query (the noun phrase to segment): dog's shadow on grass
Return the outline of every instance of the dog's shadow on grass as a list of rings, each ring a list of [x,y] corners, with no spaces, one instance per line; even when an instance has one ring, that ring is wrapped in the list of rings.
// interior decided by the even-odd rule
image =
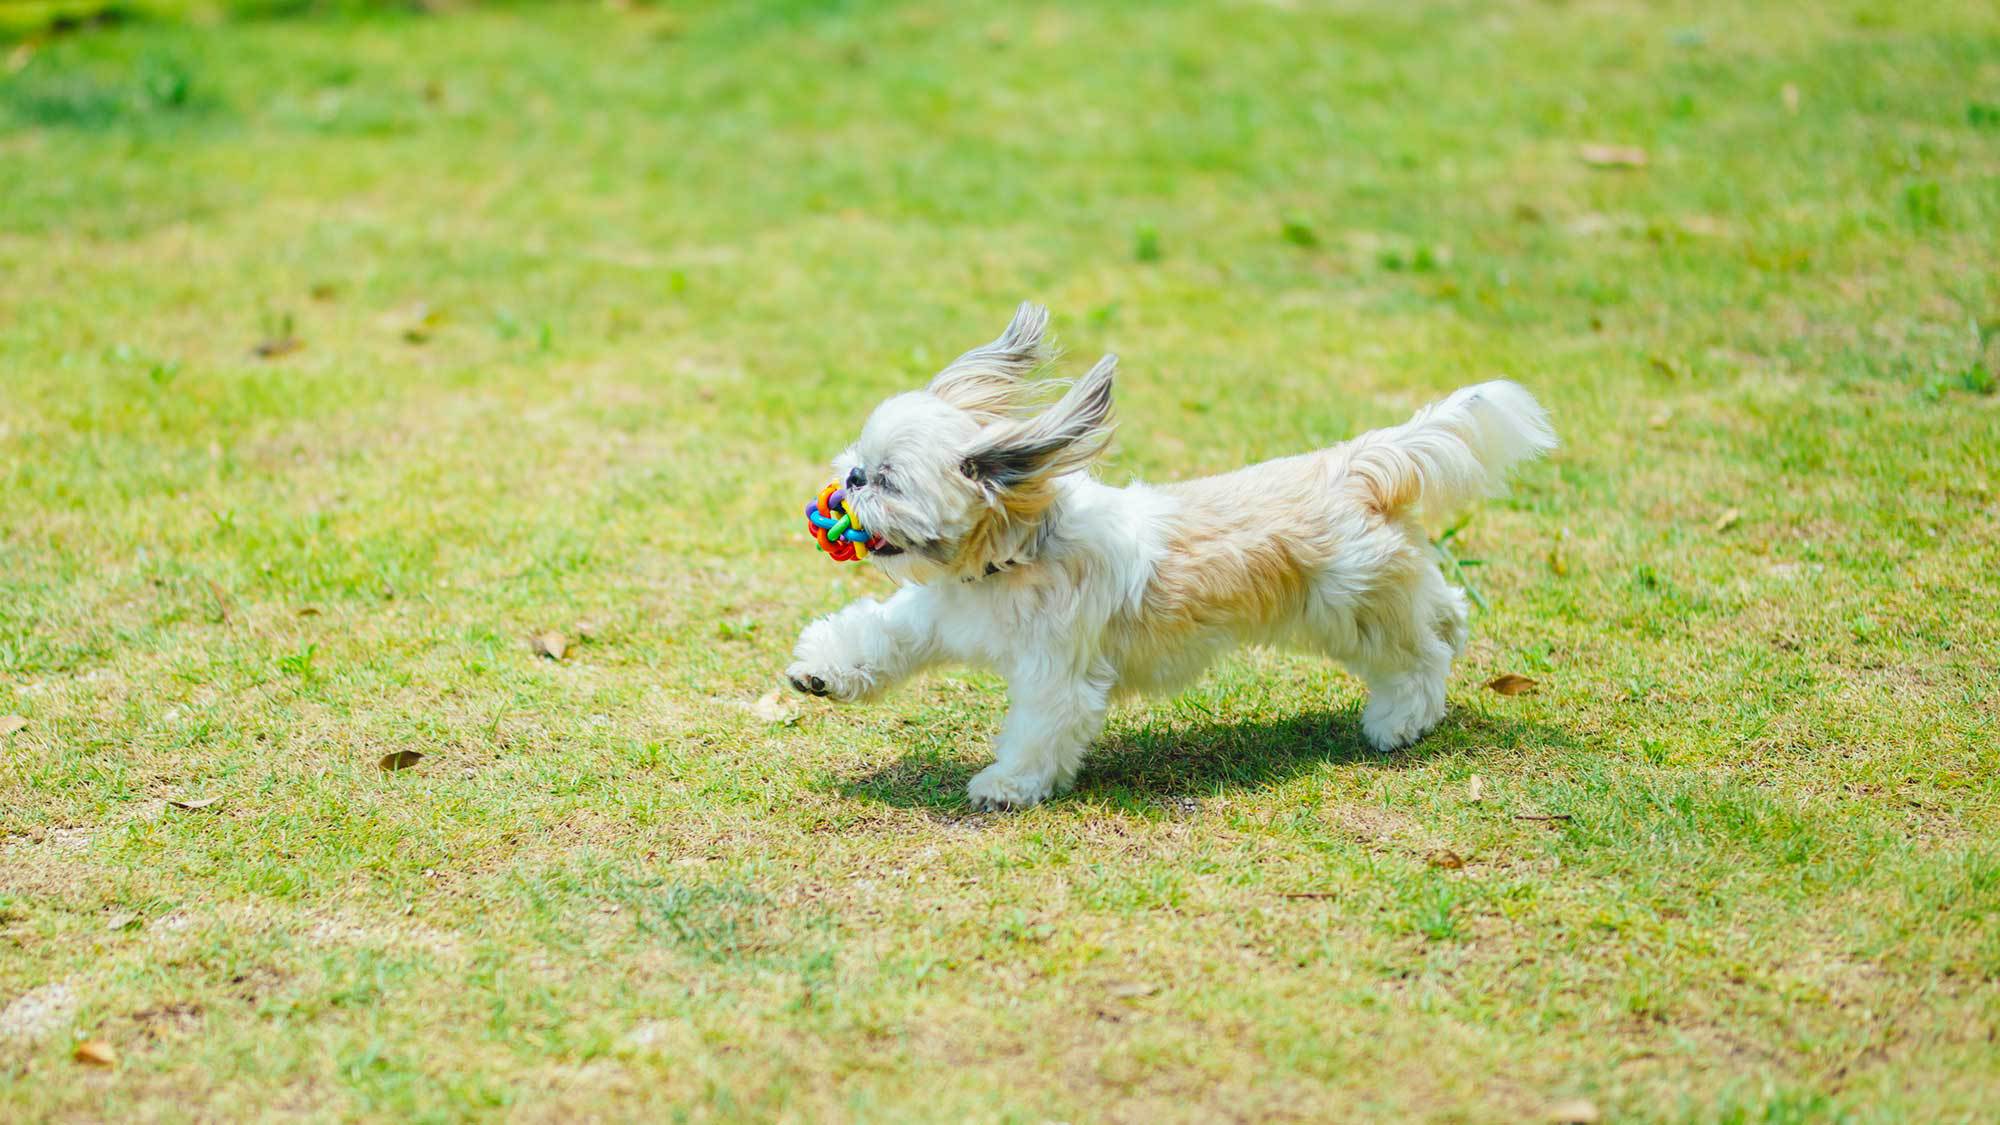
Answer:
[[[1092,746],[1073,791],[1054,800],[1087,800],[1140,809],[1172,801],[1210,797],[1223,790],[1269,788],[1325,766],[1351,765],[1382,769],[1404,769],[1442,754],[1480,747],[1517,745],[1535,738],[1535,725],[1473,711],[1452,711],[1435,731],[1412,747],[1390,753],[1373,751],[1361,737],[1358,707],[1336,712],[1307,713],[1283,718],[1150,723],[1113,730]],[[863,775],[832,780],[831,787],[851,798],[941,813],[966,811],[965,784],[987,761],[968,764],[958,752],[914,751]]]

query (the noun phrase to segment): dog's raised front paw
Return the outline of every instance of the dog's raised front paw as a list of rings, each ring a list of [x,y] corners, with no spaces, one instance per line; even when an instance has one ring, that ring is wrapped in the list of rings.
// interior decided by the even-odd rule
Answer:
[[[785,673],[793,688],[803,693],[849,702],[859,699],[874,686],[874,677],[856,663],[857,654],[847,645],[830,618],[822,618],[808,626],[801,634],[793,654],[795,658]]]
[[[1047,799],[1053,792],[1053,778],[1020,775],[1008,772],[996,763],[973,777],[968,784],[968,798],[976,811],[1008,811],[1028,808]]]
[[[852,670],[840,670],[824,666],[817,667],[802,659],[790,665],[786,671],[787,678],[793,688],[802,693],[830,698],[842,702],[851,702],[861,697],[867,690],[870,681],[865,675]]]

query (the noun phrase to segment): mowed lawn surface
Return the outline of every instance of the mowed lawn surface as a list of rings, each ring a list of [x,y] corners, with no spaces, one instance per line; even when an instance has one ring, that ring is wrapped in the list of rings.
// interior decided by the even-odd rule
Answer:
[[[1985,2],[1299,4],[456,8],[440,14],[136,21],[9,45],[0,78],[0,716],[0,872],[0,1119],[309,1118],[823,1120],[1535,1120],[1578,1098],[1615,1121],[1990,1120],[2000,1107],[2000,782],[1995,693],[2000,644],[2000,16]],[[1359,743],[1359,683],[1316,660],[1248,652],[1183,697],[1119,709],[1073,794],[1019,815],[972,816],[962,794],[1005,704],[997,679],[942,673],[867,709],[764,697],[809,617],[886,583],[809,550],[796,513],[872,404],[998,331],[1020,298],[1050,303],[1073,366],[1118,350],[1122,428],[1106,478],[1173,480],[1335,442],[1469,382],[1508,374],[1543,396],[1566,443],[1450,540],[1484,599],[1442,729],[1411,751],[1378,758]],[[1540,689],[1507,697],[1481,685],[1512,672]],[[94,1039],[115,1066],[73,1060]]]

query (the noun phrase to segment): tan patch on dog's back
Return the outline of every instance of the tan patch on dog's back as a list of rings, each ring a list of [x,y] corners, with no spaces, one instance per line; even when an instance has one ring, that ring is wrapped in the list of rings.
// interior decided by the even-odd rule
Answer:
[[[1141,627],[1157,636],[1191,630],[1253,626],[1297,615],[1309,591],[1313,577],[1334,553],[1330,487],[1321,455],[1310,454],[1257,465],[1237,472],[1164,487],[1183,504],[1143,600]]]

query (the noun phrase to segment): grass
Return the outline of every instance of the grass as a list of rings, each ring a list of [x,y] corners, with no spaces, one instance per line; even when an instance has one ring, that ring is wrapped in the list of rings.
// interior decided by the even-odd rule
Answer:
[[[1516,3],[955,6],[814,4],[373,10],[347,3],[135,16],[17,40],[0,75],[0,712],[26,721],[0,743],[0,1117],[828,1120],[1532,1119],[1579,1097],[1618,1121],[1988,1120],[2000,1098],[2000,780],[1994,669],[1999,653],[2000,20],[1981,3]],[[791,514],[870,405],[996,331],[1023,296],[1050,302],[1072,353],[1125,356],[1115,479],[1187,476],[1335,441],[1470,381],[1508,373],[1543,395],[1567,444],[1450,539],[1485,599],[1443,729],[1412,751],[1378,759],[1357,741],[1358,684],[1314,661],[1250,652],[1183,697],[1119,711],[1073,796],[1016,816],[970,816],[961,795],[1003,704],[992,678],[941,674],[872,709],[756,712],[802,622],[880,581],[814,556]],[[1643,167],[1591,167],[1583,145],[1642,147]],[[1504,672],[1538,679],[1539,693],[1502,697],[1479,686]],[[79,1037],[111,1046],[115,1067],[71,1061]],[[559,662],[529,647],[551,628],[570,641]]]

